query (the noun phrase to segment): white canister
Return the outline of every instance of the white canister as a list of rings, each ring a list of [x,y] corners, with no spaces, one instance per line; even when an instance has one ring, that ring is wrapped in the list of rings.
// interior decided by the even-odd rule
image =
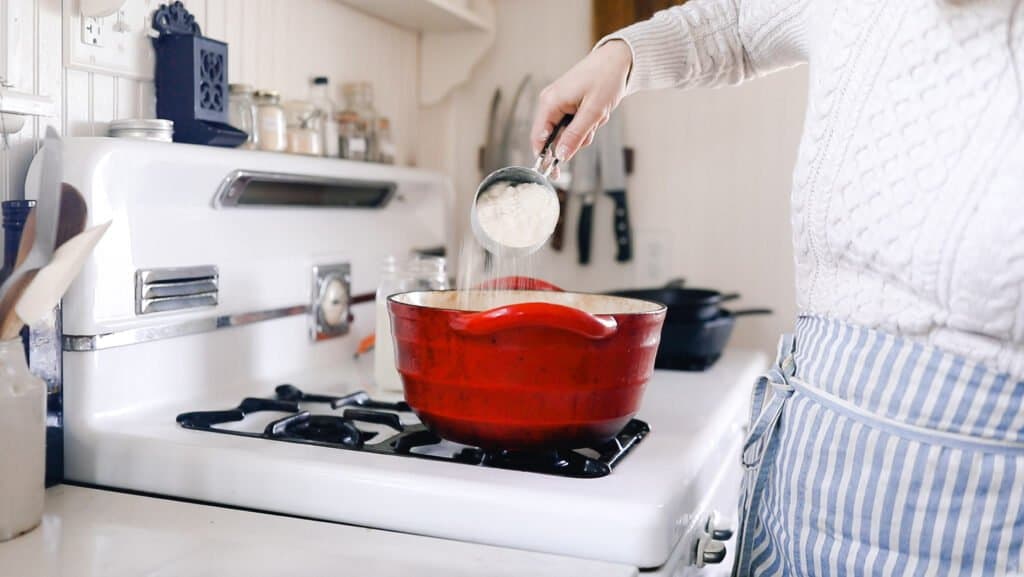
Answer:
[[[29,372],[21,339],[0,341],[0,456],[0,541],[11,539],[31,530],[39,524],[42,518],[45,489],[45,418],[46,388],[44,382]]]

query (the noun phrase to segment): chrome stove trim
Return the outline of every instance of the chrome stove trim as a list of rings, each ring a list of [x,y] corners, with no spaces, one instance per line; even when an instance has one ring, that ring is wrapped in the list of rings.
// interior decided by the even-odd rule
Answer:
[[[308,305],[298,305],[289,307],[252,312],[193,319],[167,324],[92,335],[64,335],[62,340],[63,350],[69,352],[85,352],[138,344],[204,333],[287,317],[308,314],[310,309]]]
[[[371,186],[380,187],[388,190],[375,208],[382,208],[388,205],[396,195],[397,183],[389,181],[297,174],[241,169],[236,169],[225,176],[215,193],[212,203],[213,207],[217,209],[237,207],[245,189],[250,182],[269,182],[283,184],[313,184],[344,187]]]

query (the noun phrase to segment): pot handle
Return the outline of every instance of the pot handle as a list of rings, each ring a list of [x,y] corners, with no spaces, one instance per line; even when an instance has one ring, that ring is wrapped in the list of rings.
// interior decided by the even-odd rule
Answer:
[[[734,317],[753,315],[769,315],[774,313],[773,309],[768,309],[747,309],[735,311],[730,311],[730,314]]]
[[[548,303],[519,303],[474,313],[466,313],[455,316],[449,323],[455,333],[474,336],[484,336],[511,329],[531,327],[542,327],[563,330],[594,340],[604,339],[616,333],[618,327],[615,318],[610,316],[597,316],[572,307]]]

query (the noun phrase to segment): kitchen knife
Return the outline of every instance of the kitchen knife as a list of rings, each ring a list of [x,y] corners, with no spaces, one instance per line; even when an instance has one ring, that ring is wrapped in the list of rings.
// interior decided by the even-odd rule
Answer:
[[[577,237],[578,263],[584,266],[590,262],[592,234],[593,213],[595,198],[595,193],[599,185],[598,162],[598,153],[594,145],[581,149],[574,157],[571,164],[573,177],[571,190],[582,198],[579,220],[577,226]]]
[[[501,91],[499,87],[493,94],[490,106],[485,144],[484,150],[482,172],[485,176],[501,167],[500,149],[502,136],[499,124],[499,110],[501,99]]]
[[[599,161],[602,189],[614,201],[613,232],[617,249],[616,258],[617,262],[629,262],[632,258],[632,237],[626,197],[626,183],[622,121],[621,114],[613,114],[600,133],[600,157]]]
[[[526,75],[520,82],[511,103],[502,138],[500,166],[530,166],[533,161],[533,154],[529,142],[529,132],[532,121],[532,113],[534,106],[534,99],[532,95],[532,81],[530,75]]]

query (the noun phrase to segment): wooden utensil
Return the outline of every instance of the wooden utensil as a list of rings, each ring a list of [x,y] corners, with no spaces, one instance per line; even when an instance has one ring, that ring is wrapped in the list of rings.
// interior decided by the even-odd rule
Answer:
[[[35,279],[39,269],[31,269],[23,273],[8,289],[0,299],[0,331],[0,339],[7,340],[16,338],[25,324],[15,312],[15,308],[28,286]]]
[[[38,320],[55,307],[83,266],[85,261],[110,225],[110,221],[87,230],[68,241],[54,252],[53,258],[48,265],[38,271],[15,305],[14,313],[25,324],[30,324]],[[3,325],[7,324],[6,318]]]
[[[55,246],[61,189],[61,174],[62,144],[59,136],[51,126],[47,132],[40,162],[38,196],[36,207],[31,212],[35,220],[33,240],[26,256],[0,288],[3,292],[7,292],[27,270],[41,268],[49,262],[53,253]]]
[[[61,202],[55,244],[56,249],[85,230],[88,209],[82,194],[73,186],[67,183],[61,183]],[[28,223],[25,225],[27,231]]]

